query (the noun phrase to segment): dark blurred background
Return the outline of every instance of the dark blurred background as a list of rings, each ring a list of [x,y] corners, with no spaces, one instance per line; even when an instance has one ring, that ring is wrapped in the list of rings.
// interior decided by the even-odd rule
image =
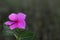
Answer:
[[[28,30],[34,32],[35,36],[34,36],[34,40],[60,40],[60,0],[0,0],[0,40],[15,40],[15,38],[13,36],[7,36],[5,35],[6,34],[6,32],[5,33],[2,32],[3,30],[6,30],[4,29],[3,24],[6,21],[9,14],[13,12],[17,13],[17,12],[24,12],[27,15],[26,22],[27,22],[27,25],[30,28]],[[5,35],[5,36],[4,36]]]

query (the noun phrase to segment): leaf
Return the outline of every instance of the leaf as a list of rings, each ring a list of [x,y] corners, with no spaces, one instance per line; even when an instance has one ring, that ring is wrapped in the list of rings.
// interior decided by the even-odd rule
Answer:
[[[14,32],[14,31],[9,30],[8,26],[5,26],[4,24],[3,29],[4,27],[3,31],[3,35],[6,36],[12,36]]]
[[[20,33],[15,34],[18,36],[19,40],[32,40],[33,38],[33,33],[31,32],[25,31],[21,31],[20,29]]]

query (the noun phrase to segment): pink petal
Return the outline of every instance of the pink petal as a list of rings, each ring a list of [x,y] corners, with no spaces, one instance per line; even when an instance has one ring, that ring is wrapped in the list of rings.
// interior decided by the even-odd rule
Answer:
[[[27,15],[23,13],[19,13],[17,14],[18,20],[25,20],[26,16]]]
[[[25,29],[26,25],[26,23],[27,22],[23,21],[19,23],[18,23],[17,27],[20,29]]]
[[[17,26],[18,25],[14,24],[8,27],[12,30],[16,28]]]
[[[3,24],[8,25],[10,25],[14,23],[10,21],[7,21]]]
[[[10,14],[8,18],[13,21],[17,20],[17,14],[13,13],[11,14]]]

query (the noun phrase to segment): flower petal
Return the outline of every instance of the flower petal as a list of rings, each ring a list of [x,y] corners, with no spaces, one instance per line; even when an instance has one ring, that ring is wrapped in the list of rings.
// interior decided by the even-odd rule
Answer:
[[[13,13],[11,14],[10,14],[8,18],[13,21],[17,20],[17,14]]]
[[[12,30],[16,28],[17,26],[18,25],[14,24],[8,27]]]
[[[25,20],[26,16],[26,14],[25,14],[21,12],[17,14],[18,20]]]
[[[18,23],[17,27],[20,29],[25,29],[26,25],[26,23],[27,22],[23,21],[19,23]]]
[[[3,24],[8,25],[10,25],[14,23],[10,21],[7,21]]]

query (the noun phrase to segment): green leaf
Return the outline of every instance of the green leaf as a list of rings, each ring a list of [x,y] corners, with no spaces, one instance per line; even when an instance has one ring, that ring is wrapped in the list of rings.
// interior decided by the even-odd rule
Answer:
[[[15,34],[17,35],[15,36],[18,36],[18,40],[32,40],[33,38],[33,33],[32,32],[20,30],[20,32]]]
[[[14,32],[15,31],[11,31],[8,26],[5,26],[4,24],[3,29],[4,27],[3,31],[3,35],[6,36],[12,36]]]

